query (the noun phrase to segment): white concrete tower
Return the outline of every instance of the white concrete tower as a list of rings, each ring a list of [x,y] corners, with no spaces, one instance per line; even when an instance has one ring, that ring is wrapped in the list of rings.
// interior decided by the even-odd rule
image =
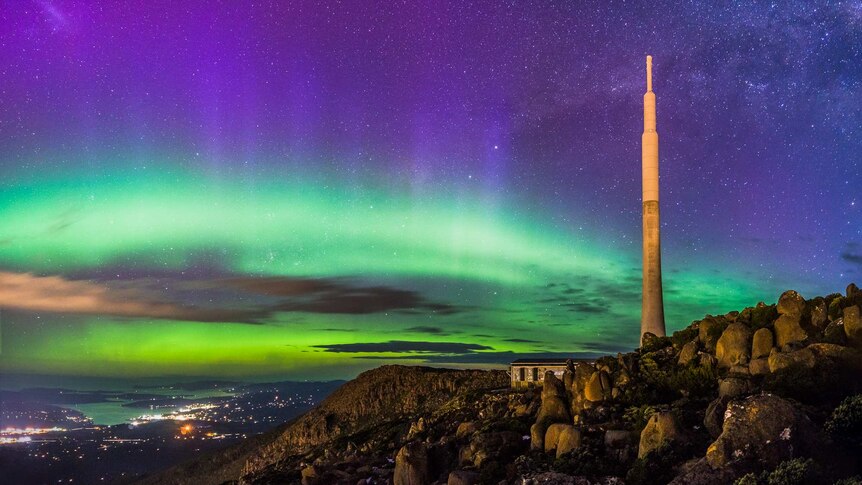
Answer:
[[[658,135],[656,129],[656,98],[652,88],[652,56],[646,56],[647,76],[647,88],[644,98],[644,131],[642,137],[643,245],[643,271],[642,296],[641,337],[647,332],[660,336],[666,336],[663,306],[659,209]]]

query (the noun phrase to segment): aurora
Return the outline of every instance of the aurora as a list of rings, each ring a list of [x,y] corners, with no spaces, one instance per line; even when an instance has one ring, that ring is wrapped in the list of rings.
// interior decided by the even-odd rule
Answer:
[[[204,376],[344,378],[387,362],[452,366],[501,366],[517,356],[593,356],[630,350],[638,346],[640,311],[640,133],[644,54],[654,54],[662,139],[662,263],[666,327],[669,334],[700,318],[774,300],[790,286],[804,294],[829,294],[862,275],[860,176],[860,56],[840,46],[860,41],[859,10],[835,5],[775,12],[765,5],[733,6],[733,22],[719,5],[690,6],[660,18],[636,7],[605,6],[601,19],[581,3],[501,6],[490,2],[371,8],[363,2],[348,2],[337,9],[308,8],[313,2],[237,7],[207,2],[102,6],[64,2],[10,2],[0,12],[0,255],[0,367],[4,373],[97,376]],[[781,26],[766,43],[752,41],[752,29]],[[672,26],[662,38],[652,35],[657,24]],[[825,26],[820,17],[845,19]]]

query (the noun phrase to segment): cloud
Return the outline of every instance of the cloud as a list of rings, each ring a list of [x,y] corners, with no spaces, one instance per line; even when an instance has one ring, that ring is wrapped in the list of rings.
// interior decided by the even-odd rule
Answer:
[[[113,316],[211,322],[259,323],[259,319],[265,316],[265,312],[218,308],[202,308],[161,299],[143,287],[138,288],[128,284],[121,288],[113,288],[105,284],[82,280],[71,280],[58,276],[39,276],[27,273],[0,272],[0,307],[36,312],[104,315]]]
[[[315,348],[320,348],[332,353],[431,353],[440,355],[467,354],[483,350],[494,350],[486,345],[452,342],[409,341],[392,340],[385,342],[336,344],[316,345]]]
[[[297,278],[285,277],[250,278],[233,278],[226,280],[227,284],[244,291],[274,297],[282,297],[281,302],[274,305],[270,310],[284,312],[301,312],[335,314],[359,314],[382,313],[391,311],[417,313],[434,313],[445,315],[457,313],[463,309],[451,305],[427,301],[420,293],[410,290],[381,286],[358,286],[336,279]]]

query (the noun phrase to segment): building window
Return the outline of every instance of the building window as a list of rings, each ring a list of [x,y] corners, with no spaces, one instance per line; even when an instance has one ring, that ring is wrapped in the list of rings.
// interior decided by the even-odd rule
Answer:
[[[526,370],[524,367],[520,367],[522,368],[519,368],[519,381],[525,381],[526,379]]]
[[[532,370],[532,379],[533,381],[537,381],[539,380],[538,375],[538,368],[536,367],[535,366]]]

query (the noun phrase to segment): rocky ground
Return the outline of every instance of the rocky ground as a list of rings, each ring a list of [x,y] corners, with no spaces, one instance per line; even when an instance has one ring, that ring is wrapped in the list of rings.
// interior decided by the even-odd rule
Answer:
[[[668,337],[647,336],[638,351],[571,365],[561,379],[547,373],[541,387],[521,392],[508,389],[508,375],[499,371],[458,371],[389,365],[363,374],[332,395],[318,408],[242,452],[243,465],[235,480],[244,484],[451,484],[733,484],[861,484],[862,420],[862,293],[852,284],[845,293],[805,300],[793,290],[783,293],[776,305],[762,305],[719,316],[709,316]],[[220,483],[226,471],[197,466],[194,481],[180,468],[156,478],[152,483]],[[208,472],[219,480],[204,480]]]

